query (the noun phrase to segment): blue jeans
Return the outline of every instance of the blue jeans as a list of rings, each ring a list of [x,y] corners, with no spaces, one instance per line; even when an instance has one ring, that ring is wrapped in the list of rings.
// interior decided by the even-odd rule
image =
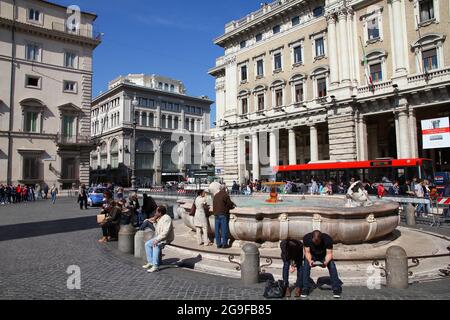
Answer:
[[[303,289],[303,271],[302,260],[296,260],[295,263],[297,267],[297,280],[295,286],[297,288]],[[289,285],[289,277],[290,261],[283,261],[283,281],[286,287],[290,286]]]
[[[327,267],[328,269],[331,280],[332,288],[334,290],[341,290],[343,282],[339,279],[337,269],[334,260],[330,261]],[[303,290],[309,290],[310,288],[309,280],[311,272],[311,267],[308,262],[306,258],[304,259],[303,272]],[[314,261],[324,261],[324,259],[320,260],[321,259],[314,259],[314,256],[313,258]]]
[[[228,217],[223,214],[219,214],[215,216],[215,239],[217,247],[223,246],[227,246],[228,244]]]
[[[153,242],[156,238],[150,240],[145,243],[145,249],[147,258],[147,262],[151,264],[155,267],[159,267],[159,266],[161,262],[160,260],[162,248],[163,248],[164,244],[163,242],[159,242],[156,246],[153,246]]]
[[[55,203],[56,199],[56,193],[51,193],[51,199],[52,203]]]

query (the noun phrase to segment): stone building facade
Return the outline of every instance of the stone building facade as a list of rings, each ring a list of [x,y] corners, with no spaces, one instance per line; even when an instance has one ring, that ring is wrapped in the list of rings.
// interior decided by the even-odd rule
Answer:
[[[208,71],[216,80],[217,114],[212,136],[215,143],[216,171],[226,182],[272,177],[274,166],[326,161],[350,161],[383,158],[432,158],[437,170],[449,170],[450,149],[426,150],[422,148],[420,120],[450,116],[450,46],[447,38],[450,18],[450,1],[422,0],[284,0],[262,5],[260,9],[237,21],[232,21],[225,26],[225,33],[213,41],[224,49],[224,55],[216,60],[216,66]]]
[[[50,185],[54,183],[61,188],[71,188],[73,184],[87,183],[89,179],[90,129],[90,108],[93,72],[92,67],[93,50],[101,43],[100,34],[96,34],[93,29],[93,24],[97,16],[91,13],[75,11],[48,1],[32,0],[0,0],[0,183],[46,184]]]
[[[131,186],[131,170],[134,159],[137,186],[158,185],[170,181],[178,181],[192,172],[210,164],[211,160],[208,151],[210,143],[210,107],[212,103],[206,96],[196,97],[186,95],[186,89],[181,81],[155,75],[133,74],[119,77],[109,83],[108,91],[95,98],[92,103],[91,118],[91,133],[97,148],[91,152],[91,183],[111,182],[125,186]],[[133,127],[136,123],[135,153],[133,153]]]

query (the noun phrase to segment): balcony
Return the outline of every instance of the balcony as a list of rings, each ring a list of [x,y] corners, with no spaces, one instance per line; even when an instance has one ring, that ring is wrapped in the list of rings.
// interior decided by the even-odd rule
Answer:
[[[424,85],[430,82],[433,83],[438,83],[444,81],[449,81],[450,79],[450,68],[443,68],[445,69],[441,69],[431,70],[426,73],[422,73],[408,76],[408,84],[416,85],[421,86],[419,85]]]
[[[90,136],[86,136],[76,135],[71,136],[63,135],[58,133],[56,137],[56,143],[58,147],[80,147],[94,146],[94,144],[92,141]]]
[[[392,84],[393,84],[391,80],[388,81],[373,83],[373,86],[369,85],[358,87],[358,93],[359,95],[363,95],[379,93],[384,93],[391,92],[393,89]]]
[[[77,28],[77,29],[73,31],[68,28],[66,24],[62,23],[54,22],[52,22],[52,30],[60,32],[68,33],[66,34],[77,36],[94,40],[100,42],[102,37],[102,33],[94,31],[90,28]]]

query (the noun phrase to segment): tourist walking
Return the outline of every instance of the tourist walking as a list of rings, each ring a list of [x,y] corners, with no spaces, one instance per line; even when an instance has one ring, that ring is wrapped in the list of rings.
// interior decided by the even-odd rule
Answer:
[[[303,288],[300,296],[304,298],[309,295],[310,289],[310,283],[309,281],[311,272],[311,268],[317,267],[328,268],[331,280],[331,284],[333,292],[333,296],[336,298],[340,298],[342,291],[342,281],[339,279],[337,269],[333,257],[333,239],[328,235],[317,230],[313,232],[305,235],[303,239],[304,252],[305,256],[303,268]]]
[[[43,189],[44,195],[44,199],[48,199],[48,196],[49,188],[47,184],[45,184]]]
[[[167,209],[162,206],[157,208],[155,216],[149,220],[155,225],[155,237],[145,243],[145,248],[147,260],[147,264],[143,266],[150,273],[159,271],[159,267],[161,263],[161,254],[162,250],[166,244],[170,244],[174,239],[174,230],[172,220],[167,213]]]
[[[209,224],[208,218],[209,214],[209,208],[207,204],[205,190],[200,190],[197,194],[195,201],[195,208],[196,208],[194,216],[194,224],[196,228],[197,244],[200,245],[211,246],[212,244],[210,241],[208,236]]]
[[[82,184],[79,189],[78,193],[78,201],[80,206],[80,210],[82,210],[84,205],[84,207],[87,211],[88,207],[88,203],[87,205],[88,197],[88,193],[85,184]]]
[[[53,184],[50,190],[51,200],[53,204],[55,204],[57,195],[59,193],[58,189],[55,184]]]
[[[217,248],[228,248],[228,239],[229,217],[229,211],[235,208],[235,204],[231,201],[230,197],[226,191],[226,186],[221,184],[219,193],[214,195],[213,200],[213,211],[215,218],[215,239]]]

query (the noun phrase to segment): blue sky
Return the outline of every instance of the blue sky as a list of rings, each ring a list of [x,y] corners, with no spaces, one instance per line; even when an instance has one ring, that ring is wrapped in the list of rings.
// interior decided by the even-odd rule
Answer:
[[[213,44],[213,39],[224,33],[224,25],[230,21],[241,18],[250,12],[258,9],[261,1],[251,0],[195,0],[191,1],[175,0],[167,1],[141,0],[53,0],[62,5],[78,5],[82,11],[94,12],[98,15],[94,30],[105,33],[102,44],[95,50],[94,59],[94,73],[93,96],[97,96],[100,92],[106,90],[108,81],[120,75],[131,73],[138,73],[159,74],[183,81],[188,90],[187,94],[196,96],[205,95],[215,101],[214,78],[207,74],[207,70],[214,66],[215,58],[223,54],[223,50]]]

